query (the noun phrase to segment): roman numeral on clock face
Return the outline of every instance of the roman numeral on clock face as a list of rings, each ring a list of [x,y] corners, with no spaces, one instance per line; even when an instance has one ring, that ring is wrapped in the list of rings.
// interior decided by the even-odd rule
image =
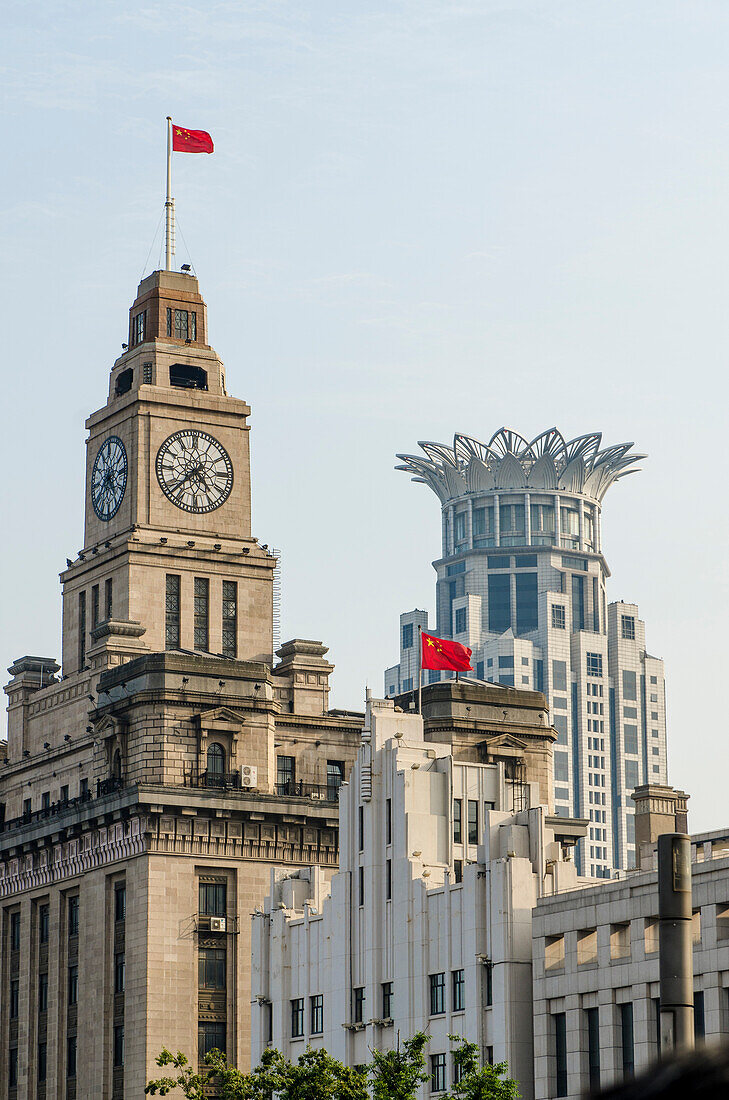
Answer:
[[[220,442],[208,433],[191,429],[184,429],[169,436],[160,447],[156,460],[157,478],[162,492],[178,508],[196,514],[204,514],[221,506],[229,497],[233,484],[233,467],[230,457]]]

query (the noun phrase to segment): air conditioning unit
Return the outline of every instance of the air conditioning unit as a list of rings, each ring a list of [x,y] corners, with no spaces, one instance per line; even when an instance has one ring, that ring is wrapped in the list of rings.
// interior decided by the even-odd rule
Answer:
[[[210,932],[226,932],[226,918],[222,917],[210,917]]]
[[[257,787],[257,767],[243,764],[241,768],[241,786],[245,789],[253,789]]]

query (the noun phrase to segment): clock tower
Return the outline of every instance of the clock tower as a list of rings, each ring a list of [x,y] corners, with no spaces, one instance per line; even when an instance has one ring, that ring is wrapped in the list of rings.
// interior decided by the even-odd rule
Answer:
[[[112,367],[107,404],[88,418],[84,547],[61,577],[63,588],[63,673],[68,674],[88,668],[100,670],[148,651],[186,650],[272,664],[272,599],[275,559],[251,536],[251,511],[248,404],[227,394],[223,364],[208,342],[207,313],[195,276],[166,270],[155,272],[141,282],[129,316],[128,344]]]

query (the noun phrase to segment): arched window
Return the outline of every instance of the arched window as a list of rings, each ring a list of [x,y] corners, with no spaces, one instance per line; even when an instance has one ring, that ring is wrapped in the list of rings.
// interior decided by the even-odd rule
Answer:
[[[221,744],[214,742],[209,745],[207,752],[207,770],[208,774],[221,775],[225,772],[225,751]]]
[[[122,779],[122,762],[120,750],[117,749],[114,753],[112,761],[112,777],[116,779]]]

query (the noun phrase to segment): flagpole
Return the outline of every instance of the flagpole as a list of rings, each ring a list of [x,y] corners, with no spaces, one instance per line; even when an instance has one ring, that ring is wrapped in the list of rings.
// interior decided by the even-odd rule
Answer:
[[[418,624],[418,637],[419,641],[418,650],[418,689],[417,710],[418,714],[422,714],[421,703],[422,673],[422,627]]]
[[[172,270],[172,257],[174,250],[174,201],[171,195],[172,133],[172,121],[171,116],[167,116],[167,160],[165,218],[166,229],[165,234],[165,270]]]

